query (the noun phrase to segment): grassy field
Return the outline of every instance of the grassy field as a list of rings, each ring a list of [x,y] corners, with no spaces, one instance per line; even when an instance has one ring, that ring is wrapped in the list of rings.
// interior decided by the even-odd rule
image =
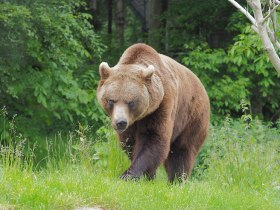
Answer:
[[[86,129],[81,127],[79,131],[64,138],[59,134],[56,138],[47,140],[46,146],[48,153],[42,161],[34,161],[37,148],[29,149],[26,142],[20,140],[16,145],[1,146],[0,155],[0,209],[77,209],[83,207],[99,207],[105,209],[279,209],[280,203],[280,130],[276,128],[271,128],[258,121],[254,121],[250,125],[226,119],[222,126],[212,126],[208,139],[201,152],[192,176],[189,180],[183,183],[176,183],[172,185],[168,183],[164,169],[160,168],[155,181],[148,181],[143,178],[137,182],[130,181],[126,182],[119,179],[119,175],[124,171],[129,164],[128,160],[120,149],[116,139],[110,130],[105,129],[101,132],[103,137],[108,139],[108,141],[93,140],[90,136],[86,135]],[[62,143],[65,138],[67,138],[67,143]]]

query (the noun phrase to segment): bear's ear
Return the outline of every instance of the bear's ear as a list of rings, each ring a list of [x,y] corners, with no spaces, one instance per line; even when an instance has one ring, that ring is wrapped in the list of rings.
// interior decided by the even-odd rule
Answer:
[[[110,75],[112,71],[108,64],[109,63],[103,62],[99,65],[99,73],[102,80],[103,80],[107,79]]]
[[[154,73],[155,71],[155,69],[153,65],[149,65],[147,68],[142,70],[142,74],[143,78],[148,79],[150,79]]]

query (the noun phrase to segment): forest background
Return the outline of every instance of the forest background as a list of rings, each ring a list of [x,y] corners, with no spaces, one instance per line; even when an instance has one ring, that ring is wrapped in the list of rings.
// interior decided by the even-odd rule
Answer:
[[[25,0],[0,0],[0,209],[72,209],[84,206],[100,206],[106,209],[279,209],[280,169],[280,77],[271,64],[265,52],[259,37],[252,28],[246,17],[227,1],[222,0]],[[156,179],[153,183],[143,179],[138,182],[122,182],[118,177],[131,163],[121,149],[108,120],[98,103],[96,97],[96,89],[99,78],[98,67],[102,61],[108,62],[110,66],[114,66],[125,49],[131,45],[142,41],[155,48],[158,52],[169,56],[188,67],[200,78],[208,93],[211,104],[211,123],[208,137],[198,157],[191,177],[180,185],[169,185],[163,168],[159,169]],[[263,10],[268,12],[268,3],[277,1],[262,1]],[[245,0],[238,1],[245,9],[248,5]]]
[[[93,126],[96,131],[105,123],[105,116],[97,104],[96,93],[97,82],[99,78],[98,71],[98,64],[102,61],[107,61],[111,67],[116,64],[123,51],[129,46],[135,43],[144,42],[151,45],[159,52],[167,55],[184,64],[197,74],[205,86],[210,97],[212,110],[212,122],[217,123],[221,116],[229,115],[233,117],[241,117],[240,105],[242,98],[250,104],[250,114],[266,121],[276,122],[280,115],[279,75],[274,70],[263,50],[260,39],[250,27],[246,18],[228,2],[223,0],[203,1],[166,0],[138,1],[111,0],[95,1],[72,0],[30,1],[9,0],[1,1],[0,18],[0,106],[6,110],[11,118],[16,114],[17,124],[20,131],[30,136],[37,135],[45,135],[77,126],[77,122]]]

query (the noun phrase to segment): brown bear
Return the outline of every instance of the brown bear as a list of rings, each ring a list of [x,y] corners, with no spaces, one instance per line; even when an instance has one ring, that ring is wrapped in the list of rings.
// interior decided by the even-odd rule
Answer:
[[[114,67],[109,67],[107,63],[103,62],[100,64],[99,71],[101,78],[98,85],[97,96],[99,102],[111,119],[113,128],[117,131],[121,144],[131,160],[131,166],[125,171],[121,177],[123,179],[138,179],[142,174],[150,179],[154,178],[157,169],[163,162],[169,179],[172,182],[176,176],[180,180],[187,177],[191,172],[197,155],[207,135],[209,125],[210,111],[209,99],[204,87],[196,75],[185,67],[169,57],[158,53],[150,46],[143,44],[135,44],[130,47],[124,52],[119,61]]]

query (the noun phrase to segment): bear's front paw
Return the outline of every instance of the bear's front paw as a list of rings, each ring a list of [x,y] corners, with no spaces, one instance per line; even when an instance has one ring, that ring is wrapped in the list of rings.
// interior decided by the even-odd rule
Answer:
[[[135,175],[132,173],[130,173],[132,172],[128,170],[124,172],[120,177],[122,180],[128,181],[129,180],[136,181],[141,177],[136,175]]]

